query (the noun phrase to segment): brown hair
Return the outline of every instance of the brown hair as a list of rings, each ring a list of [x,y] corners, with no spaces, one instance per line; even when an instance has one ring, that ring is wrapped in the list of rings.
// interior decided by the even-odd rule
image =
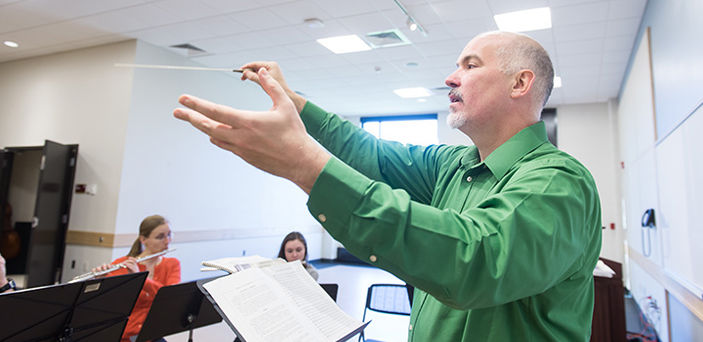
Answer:
[[[167,220],[163,216],[157,215],[152,215],[145,218],[141,223],[139,229],[139,235],[148,238],[152,231],[159,226],[167,223]],[[135,257],[139,256],[143,251],[142,245],[138,236],[132,246],[127,256]]]
[[[306,241],[304,237],[300,232],[294,231],[285,236],[285,237],[281,244],[278,255],[278,258],[282,258],[282,259],[286,260],[285,255],[285,246],[287,242],[295,240],[300,240],[302,243],[305,249],[305,254],[303,260],[307,262],[308,250],[308,249]]]

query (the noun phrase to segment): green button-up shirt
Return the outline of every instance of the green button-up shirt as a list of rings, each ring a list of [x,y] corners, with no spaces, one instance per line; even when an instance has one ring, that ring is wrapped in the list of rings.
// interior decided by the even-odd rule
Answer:
[[[309,133],[339,159],[330,158],[311,190],[308,205],[310,211],[331,235],[356,256],[392,273],[416,287],[409,329],[409,341],[589,341],[594,297],[593,272],[601,247],[601,221],[599,200],[594,180],[583,165],[548,142],[544,126],[541,122],[524,129],[499,147],[482,162],[475,146],[414,146],[379,140],[354,125],[307,102],[301,115]]]

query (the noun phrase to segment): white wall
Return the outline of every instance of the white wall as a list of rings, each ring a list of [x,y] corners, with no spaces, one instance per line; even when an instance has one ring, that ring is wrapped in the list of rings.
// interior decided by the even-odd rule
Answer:
[[[134,40],[0,64],[0,101],[2,108],[0,115],[0,147],[13,146],[40,146],[47,139],[66,144],[80,144],[75,179],[77,183],[90,183],[99,185],[97,196],[74,195],[68,229],[107,232],[114,231],[118,194],[132,79],[131,73],[113,66],[116,61],[134,60]]]
[[[152,213],[161,213],[171,219],[176,230],[259,229],[264,234],[279,232],[294,227],[305,229],[318,226],[309,214],[305,205],[307,198],[304,192],[288,181],[269,175],[250,166],[234,155],[211,144],[206,136],[188,124],[172,117],[172,110],[178,106],[177,99],[180,94],[187,93],[239,108],[261,110],[269,108],[271,101],[255,83],[240,81],[237,77],[226,73],[135,69],[134,74],[133,100],[130,108],[116,233],[132,233],[142,218]],[[170,52],[139,42],[137,49],[136,63],[188,65],[187,59]]]
[[[307,236],[311,256],[319,257],[321,241],[321,228],[308,212],[306,205],[307,195],[292,183],[253,168],[231,153],[220,149],[210,143],[208,137],[187,123],[173,118],[172,113],[179,95],[187,93],[241,109],[264,110],[269,108],[271,102],[263,91],[253,83],[240,81],[236,75],[220,72],[199,72],[172,70],[135,69],[131,104],[129,115],[117,219],[115,232],[119,234],[136,234],[139,223],[146,216],[156,213],[167,216],[176,235],[174,246],[178,244],[178,231],[201,231],[226,230],[231,244],[209,241],[188,243],[194,253],[179,250],[176,255],[185,264],[198,265],[208,253],[218,257],[241,255],[240,250],[256,251],[264,256],[275,256],[281,238],[290,231],[299,230]],[[135,63],[181,65],[195,65],[179,55],[138,41]],[[115,251],[115,256],[121,255],[119,251]],[[226,251],[224,255],[216,251]]]
[[[565,105],[557,107],[557,140],[559,149],[570,154],[586,166],[593,176],[600,195],[603,225],[607,228],[603,230],[601,256],[622,263],[623,259],[623,242],[625,233],[621,223],[621,215],[618,179],[618,142],[616,130],[617,126],[616,116],[611,103],[591,103],[589,104]],[[611,224],[615,224],[615,230],[610,228]]]

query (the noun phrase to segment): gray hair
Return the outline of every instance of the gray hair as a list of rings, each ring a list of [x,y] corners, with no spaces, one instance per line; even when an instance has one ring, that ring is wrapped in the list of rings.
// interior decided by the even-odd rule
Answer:
[[[535,80],[533,86],[535,90],[534,95],[536,100],[541,101],[542,107],[546,104],[553,88],[554,72],[553,66],[550,57],[544,48],[536,41],[527,35],[509,32],[494,31],[482,34],[481,36],[495,35],[509,39],[508,43],[500,45],[496,50],[496,54],[500,61],[500,70],[506,74],[513,74],[523,69],[528,69],[534,72],[535,76]]]

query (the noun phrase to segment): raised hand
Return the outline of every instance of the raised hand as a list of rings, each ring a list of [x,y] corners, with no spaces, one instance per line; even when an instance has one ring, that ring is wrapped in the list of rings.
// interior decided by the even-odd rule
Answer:
[[[241,78],[243,80],[250,80],[260,85],[261,83],[257,72],[262,68],[265,68],[271,76],[274,79],[279,83],[284,92],[293,102],[298,113],[300,113],[305,105],[307,100],[292,90],[288,85],[279,66],[276,62],[268,61],[258,61],[247,63],[239,68],[243,70]]]
[[[187,108],[178,108],[174,110],[174,116],[179,119],[190,122],[193,126],[210,136],[211,142],[221,148],[231,151],[252,165],[266,172],[291,180],[308,193],[322,169],[330,157],[326,151],[309,138],[293,102],[286,94],[283,88],[269,73],[267,68],[261,67],[256,75],[259,83],[273,101],[273,105],[269,111],[261,112],[241,110],[217,104],[189,95],[182,95],[178,101]]]

